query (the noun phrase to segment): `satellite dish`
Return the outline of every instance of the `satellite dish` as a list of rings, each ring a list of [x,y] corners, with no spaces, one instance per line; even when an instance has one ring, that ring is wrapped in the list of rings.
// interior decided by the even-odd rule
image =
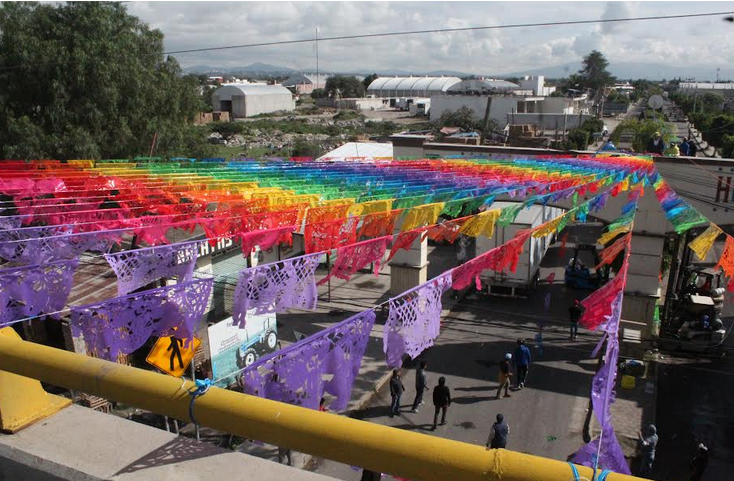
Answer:
[[[648,101],[648,106],[651,108],[656,110],[662,108],[664,101],[662,96],[657,94],[651,96]]]

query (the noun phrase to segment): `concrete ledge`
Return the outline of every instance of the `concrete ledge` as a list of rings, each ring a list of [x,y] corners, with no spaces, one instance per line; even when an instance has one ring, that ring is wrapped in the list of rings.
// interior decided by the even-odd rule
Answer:
[[[296,469],[247,455],[226,450],[147,426],[78,406],[71,406],[56,415],[13,435],[0,435],[0,481],[108,481],[112,480],[137,481],[174,481],[233,479],[251,479],[262,481],[296,480],[301,481],[328,481],[332,478]]]

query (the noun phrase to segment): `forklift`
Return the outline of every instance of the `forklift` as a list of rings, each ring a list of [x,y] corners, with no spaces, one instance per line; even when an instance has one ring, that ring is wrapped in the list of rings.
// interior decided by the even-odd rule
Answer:
[[[688,265],[682,269],[672,293],[666,303],[665,316],[661,325],[659,343],[660,348],[667,351],[680,351],[705,354],[722,359],[725,353],[724,343],[732,327],[731,319],[726,320],[721,318],[725,297],[724,279],[721,271],[702,265]]]

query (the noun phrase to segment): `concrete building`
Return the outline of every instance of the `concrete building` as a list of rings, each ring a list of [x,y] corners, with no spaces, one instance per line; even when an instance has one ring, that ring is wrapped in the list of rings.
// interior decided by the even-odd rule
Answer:
[[[240,83],[238,84],[226,84],[216,90],[213,95],[212,106],[215,111],[228,111],[233,118],[251,117],[260,114],[281,111],[292,111],[296,108],[292,93],[286,88],[281,85],[268,85],[260,84]]]
[[[551,87],[545,86],[544,76],[527,76],[523,77],[520,81],[520,88],[523,90],[528,90],[532,91],[532,95],[541,96],[548,96],[552,93],[556,91],[556,87]]]
[[[457,77],[379,77],[370,84],[367,89],[367,95],[378,97],[431,97],[432,95],[445,92],[451,86],[461,82],[461,79]]]
[[[432,96],[431,100],[430,117],[431,121],[439,119],[444,112],[457,110],[463,107],[470,108],[476,121],[483,119],[486,111],[488,99],[492,98],[489,116],[502,128],[509,124],[526,124],[533,125],[546,130],[567,130],[576,127],[590,116],[583,112],[579,100],[560,97],[522,96],[508,94],[480,95],[454,94],[450,91],[445,94]]]
[[[326,80],[331,76],[327,74],[319,74],[318,76],[314,74],[294,74],[281,83],[281,85],[298,94],[308,94],[312,93],[314,89],[325,88]]]

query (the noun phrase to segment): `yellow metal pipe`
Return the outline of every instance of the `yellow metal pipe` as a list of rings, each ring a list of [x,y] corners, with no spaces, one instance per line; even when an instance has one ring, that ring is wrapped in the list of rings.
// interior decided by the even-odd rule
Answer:
[[[195,415],[201,425],[248,438],[255,439],[344,463],[421,481],[444,481],[451,480],[474,481],[496,480],[511,481],[568,481],[573,479],[570,466],[563,462],[505,450],[487,450],[483,447],[380,425],[276,402],[213,387],[210,391],[196,400]],[[192,388],[193,383],[168,376],[0,335],[0,369],[62,387],[88,393],[182,420],[188,419],[189,396],[186,391]],[[638,478],[611,473],[607,481],[632,481]],[[592,476],[592,469],[578,466],[579,474],[589,480]]]

